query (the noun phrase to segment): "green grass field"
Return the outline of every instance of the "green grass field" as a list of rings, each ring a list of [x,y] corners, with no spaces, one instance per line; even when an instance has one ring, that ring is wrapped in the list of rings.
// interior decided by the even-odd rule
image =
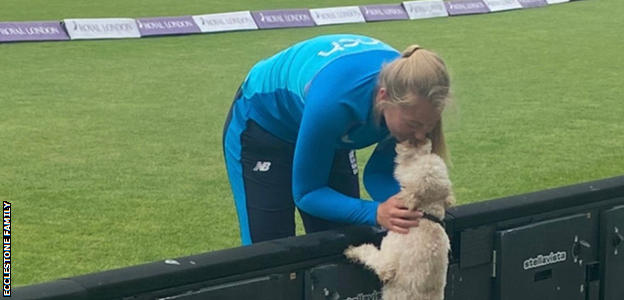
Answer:
[[[451,69],[456,106],[447,114],[447,133],[454,166],[451,173],[460,204],[474,202],[605,178],[624,174],[624,61],[623,57],[624,0],[591,0],[528,10],[483,15],[421,20],[145,39],[13,44],[0,44],[0,199],[13,204],[13,284],[23,285],[164,259],[238,246],[240,242],[235,211],[224,168],[220,143],[222,126],[236,88],[254,62],[300,40],[327,33],[355,33],[376,36],[401,50],[413,42],[440,53]],[[0,4],[0,21],[59,20],[64,18],[177,16],[252,9],[307,8],[397,2],[393,1],[263,1],[67,0],[3,0]],[[370,149],[358,152],[361,166],[366,162]]]

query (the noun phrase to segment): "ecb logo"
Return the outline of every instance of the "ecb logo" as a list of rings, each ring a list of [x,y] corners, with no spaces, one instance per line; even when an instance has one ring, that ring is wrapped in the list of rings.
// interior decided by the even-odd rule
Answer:
[[[343,38],[337,41],[333,41],[331,44],[333,48],[328,51],[322,51],[318,52],[318,56],[326,57],[331,55],[337,52],[343,51],[347,48],[351,48],[356,47],[360,45],[376,45],[381,43],[380,41],[375,39],[363,40],[359,38],[354,39],[350,38]]]

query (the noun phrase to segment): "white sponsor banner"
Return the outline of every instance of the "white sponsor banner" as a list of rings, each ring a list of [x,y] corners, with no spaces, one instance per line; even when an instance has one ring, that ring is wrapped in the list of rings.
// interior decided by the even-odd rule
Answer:
[[[312,9],[310,10],[312,17],[317,25],[343,24],[348,23],[364,23],[365,21],[363,14],[358,6],[348,6],[346,7],[336,7],[330,8]]]
[[[492,13],[493,12],[511,10],[518,9],[522,9],[522,5],[517,1],[519,0],[483,0],[486,4]]]
[[[571,0],[546,0],[548,4],[556,4],[568,2]]]
[[[251,30],[257,30],[258,27],[249,11],[242,11],[238,12],[211,14],[193,16],[194,21],[199,27],[202,32],[219,32],[228,31]]]
[[[408,14],[409,18],[413,20],[416,19],[422,19],[440,17],[447,17],[448,13],[444,4],[442,0],[434,0],[430,1],[413,1],[403,2],[403,5]]]
[[[131,38],[140,38],[140,32],[134,19],[122,18],[104,18],[102,19],[65,19],[64,21],[65,27],[69,35],[72,40],[81,39],[108,39]]]

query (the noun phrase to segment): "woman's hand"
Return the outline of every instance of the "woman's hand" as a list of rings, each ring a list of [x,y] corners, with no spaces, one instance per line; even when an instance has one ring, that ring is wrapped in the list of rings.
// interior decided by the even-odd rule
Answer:
[[[410,227],[416,227],[419,223],[418,219],[423,217],[423,213],[415,210],[408,210],[408,208],[402,205],[401,201],[398,198],[396,194],[386,201],[378,206],[376,219],[379,225],[391,231],[404,234],[408,233]]]

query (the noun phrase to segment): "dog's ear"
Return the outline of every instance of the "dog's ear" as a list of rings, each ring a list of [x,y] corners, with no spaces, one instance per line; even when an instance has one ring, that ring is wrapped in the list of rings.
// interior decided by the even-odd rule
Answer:
[[[418,198],[410,191],[404,188],[402,188],[397,195],[397,196],[402,202],[402,204],[410,210],[413,210],[419,206],[420,202]]]
[[[451,192],[447,198],[445,199],[444,204],[445,209],[449,208],[450,207],[455,205],[456,201],[456,200],[453,193]]]
[[[420,200],[416,197],[411,197],[413,198],[409,200],[411,201],[406,201],[405,206],[409,209],[407,210],[412,210],[416,209],[420,206],[421,206],[422,201],[418,201]]]

